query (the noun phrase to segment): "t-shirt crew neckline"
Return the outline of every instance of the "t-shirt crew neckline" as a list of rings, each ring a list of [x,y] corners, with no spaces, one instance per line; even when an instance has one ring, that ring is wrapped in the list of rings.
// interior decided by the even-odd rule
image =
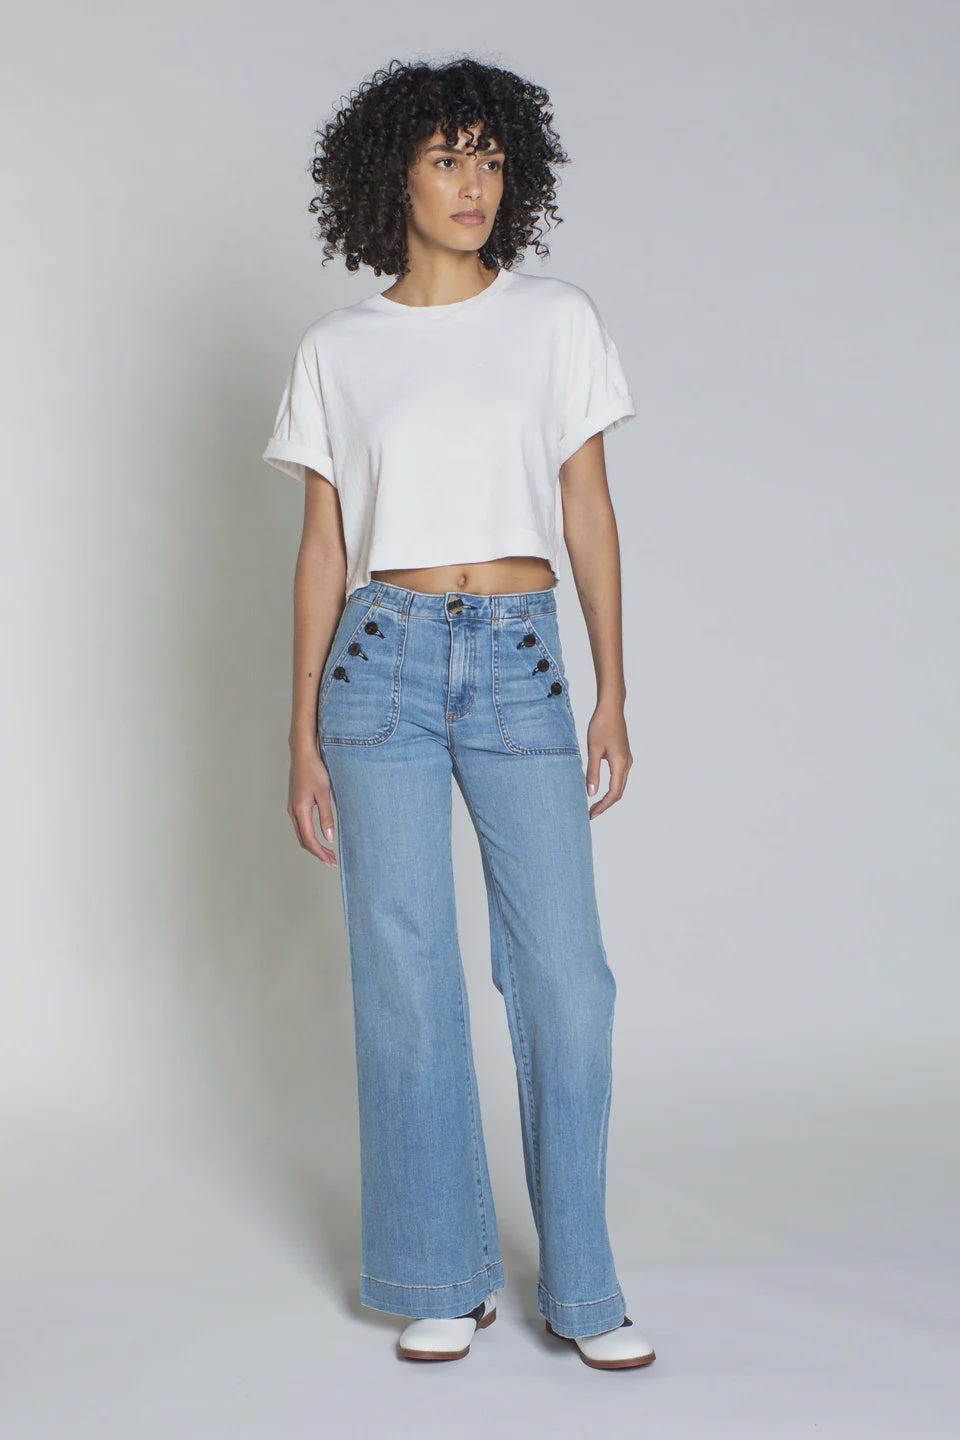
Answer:
[[[507,288],[513,273],[501,266],[494,279],[486,288],[462,300],[443,304],[417,306],[409,305],[387,298],[381,293],[371,296],[364,303],[380,312],[394,314],[407,318],[442,318],[478,305],[486,300],[494,293]]]

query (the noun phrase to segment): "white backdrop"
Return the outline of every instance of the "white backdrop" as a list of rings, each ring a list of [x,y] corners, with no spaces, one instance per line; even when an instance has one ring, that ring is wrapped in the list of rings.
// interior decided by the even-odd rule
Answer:
[[[0,1412],[16,1436],[307,1436],[321,1419],[342,1434],[512,1433],[577,1434],[599,1414],[611,1435],[649,1421],[658,1436],[956,1434],[947,1327],[956,1303],[958,912],[958,68],[960,13],[948,0],[708,3],[521,7],[246,5],[174,0],[162,10],[114,3],[22,10],[3,49],[6,508],[3,530],[3,1247],[10,1333]],[[308,207],[314,131],[362,78],[392,58],[441,60],[462,52],[521,71],[548,88],[567,151],[549,260],[524,263],[586,287],[616,339],[640,415],[606,445],[623,558],[628,720],[635,762],[624,800],[593,824],[601,915],[618,994],[608,1172],[610,1230],[631,1317],[658,1347],[657,1364],[615,1385],[542,1334],[507,1020],[491,983],[480,851],[454,788],[457,887],[483,1109],[508,1280],[502,1316],[461,1366],[404,1367],[390,1353],[397,1322],[358,1307],[359,1172],[352,1020],[339,879],[299,849],[286,811],[293,577],[303,492],[260,460],[292,349],[309,320],[391,283],[322,259]],[[592,709],[590,650],[567,564],[557,594],[580,732]],[[500,1386],[495,1410],[463,1402],[491,1379]]]

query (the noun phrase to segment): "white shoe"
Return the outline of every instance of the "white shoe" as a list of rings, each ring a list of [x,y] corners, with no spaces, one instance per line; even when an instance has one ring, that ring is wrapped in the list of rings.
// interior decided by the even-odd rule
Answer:
[[[476,1330],[490,1325],[496,1317],[496,1291],[466,1316],[452,1318],[426,1318],[414,1320],[401,1331],[398,1343],[398,1352],[401,1358],[420,1360],[447,1360],[463,1358],[469,1353],[470,1343]]]
[[[596,1334],[574,1337],[561,1336],[554,1330],[549,1321],[545,1321],[547,1331],[552,1335],[576,1345],[584,1362],[595,1368],[625,1368],[647,1365],[655,1359],[655,1352],[651,1342],[631,1328],[633,1322],[626,1316],[619,1327]]]

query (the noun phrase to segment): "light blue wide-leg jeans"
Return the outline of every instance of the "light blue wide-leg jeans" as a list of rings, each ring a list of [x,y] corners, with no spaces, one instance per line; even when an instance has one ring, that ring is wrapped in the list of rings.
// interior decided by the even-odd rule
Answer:
[[[503,997],[516,1065],[526,1182],[539,1241],[538,1309],[559,1334],[575,1337],[617,1327],[626,1313],[605,1219],[605,1166],[612,1079],[611,1046],[616,984],[601,940],[583,765],[563,662],[553,589],[491,596],[452,591],[434,595],[372,580],[349,596],[320,679],[317,731],[335,805],[354,1011],[361,1150],[361,1303],[381,1311],[412,1317],[462,1316],[505,1283],[474,1068],[467,992],[458,939],[451,846],[452,779],[456,778],[478,836],[487,891],[494,982]]]

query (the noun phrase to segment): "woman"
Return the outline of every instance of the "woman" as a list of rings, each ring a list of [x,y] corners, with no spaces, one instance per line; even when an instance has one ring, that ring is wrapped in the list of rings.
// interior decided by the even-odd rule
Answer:
[[[553,166],[568,162],[551,125],[547,92],[511,73],[467,59],[439,67],[393,64],[363,83],[323,132],[313,169],[325,254],[398,277],[388,289],[315,320],[298,345],[264,459],[305,483],[305,522],[295,578],[295,662],[289,809],[301,845],[329,866],[338,859],[314,834],[314,806],[329,841],[336,813],[354,1009],[362,1170],[361,1303],[411,1319],[398,1340],[404,1359],[462,1358],[476,1329],[491,1323],[504,1276],[483,1137],[456,920],[451,849],[451,782],[456,777],[479,838],[488,899],[494,982],[504,997],[516,1064],[527,1187],[540,1241],[538,1307],[549,1329],[598,1369],[647,1365],[655,1353],[626,1316],[604,1217],[615,981],[606,959],[597,912],[589,821],[621,798],[631,762],[624,716],[618,538],[606,484],[602,435],[635,414],[616,348],[586,292],[557,278],[514,273],[526,245],[539,243],[538,215],[556,212]],[[565,540],[587,625],[599,684],[584,771],[562,656],[554,590]],[[582,786],[596,795],[604,759],[611,783],[587,814]]]

